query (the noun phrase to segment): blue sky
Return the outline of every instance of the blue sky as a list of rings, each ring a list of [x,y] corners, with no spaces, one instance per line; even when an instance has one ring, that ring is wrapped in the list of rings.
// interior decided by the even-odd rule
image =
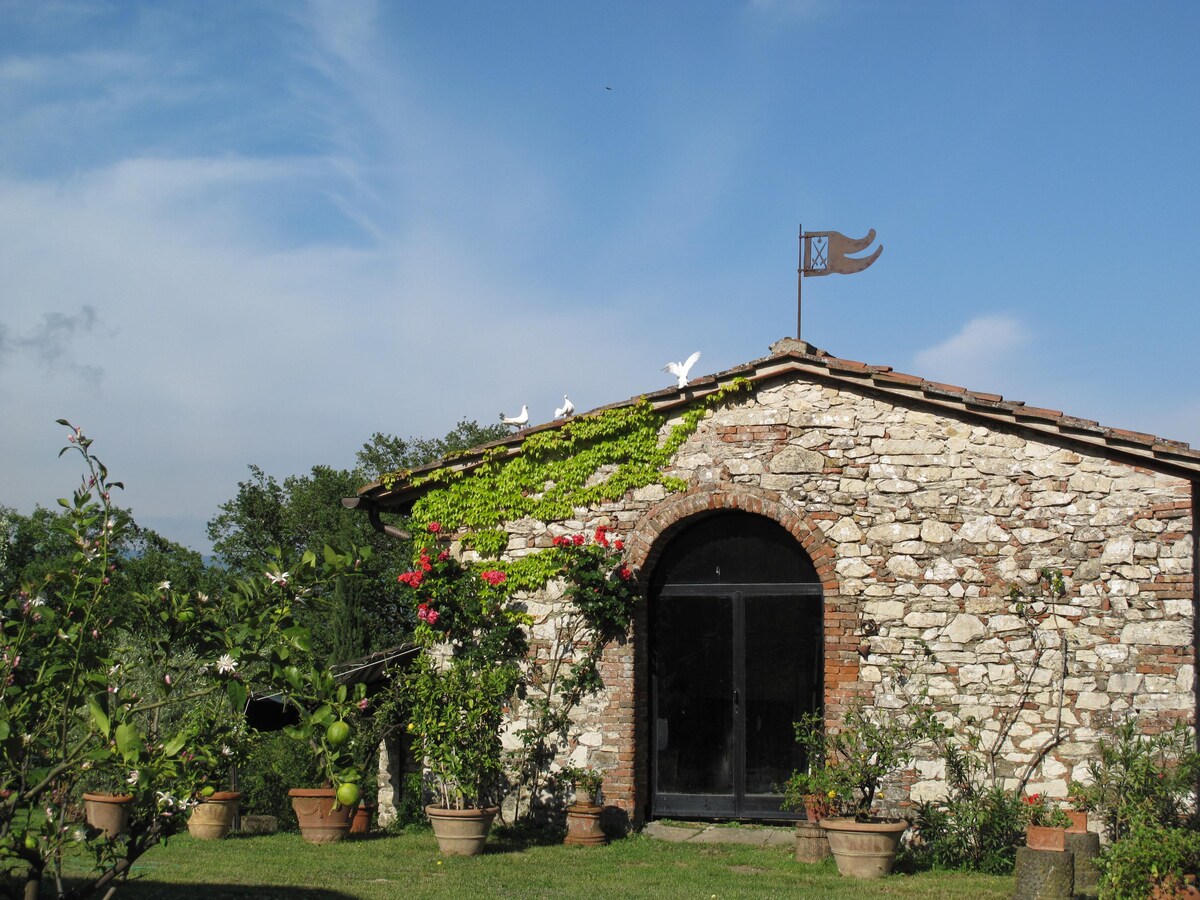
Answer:
[[[0,0],[0,503],[26,511],[68,493],[77,472],[55,456],[64,436],[58,416],[82,423],[141,521],[202,550],[205,524],[253,463],[280,477],[320,464],[347,466],[371,432],[439,436],[464,416],[487,422],[528,402],[533,421],[547,421],[567,391],[580,411],[670,385],[661,365],[701,349],[697,372],[713,372],[765,355],[770,342],[795,333],[796,226],[860,236],[875,227],[886,251],[864,274],[806,279],[803,338],[832,353],[1200,445],[1200,313],[1196,309],[1200,130],[1200,3],[737,0],[726,2],[99,2]]]

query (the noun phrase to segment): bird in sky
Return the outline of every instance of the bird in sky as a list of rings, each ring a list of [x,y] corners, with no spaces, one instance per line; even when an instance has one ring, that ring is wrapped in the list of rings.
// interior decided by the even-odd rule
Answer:
[[[564,393],[564,403],[562,407],[555,409],[554,418],[557,419],[564,418],[573,415],[575,410],[574,404],[570,400],[568,396]]]
[[[529,414],[527,405],[523,405],[519,414],[514,417],[508,417],[501,413],[501,420],[502,424],[516,426],[518,429],[523,427],[529,422]]]
[[[669,362],[662,370],[676,376],[678,380],[678,387],[682,389],[687,386],[689,373],[694,364],[697,362],[701,355],[700,351],[696,351],[688,357],[686,361],[682,363],[678,362]]]

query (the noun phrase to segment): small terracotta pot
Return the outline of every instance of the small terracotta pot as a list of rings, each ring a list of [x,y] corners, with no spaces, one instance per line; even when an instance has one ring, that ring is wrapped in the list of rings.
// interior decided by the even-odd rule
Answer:
[[[366,835],[370,833],[372,817],[377,804],[361,802],[357,806],[352,818],[350,827],[349,834],[357,836]]]
[[[812,822],[817,822],[833,814],[832,806],[825,795],[819,794],[808,794],[803,796],[803,800],[807,819]]]
[[[1026,845],[1031,849],[1056,851],[1061,852],[1065,850],[1065,841],[1066,829],[1062,827],[1042,826],[1030,824],[1027,828],[1026,837]]]
[[[1070,819],[1072,824],[1066,829],[1067,833],[1086,833],[1088,830],[1088,812],[1083,810],[1066,810],[1065,812]]]

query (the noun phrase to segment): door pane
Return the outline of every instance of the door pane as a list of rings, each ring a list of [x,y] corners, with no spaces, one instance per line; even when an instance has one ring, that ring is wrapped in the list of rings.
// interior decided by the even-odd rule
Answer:
[[[686,813],[663,794],[722,795],[732,801],[734,732],[732,697],[732,599],[727,597],[663,598],[657,605],[655,632],[655,675],[656,681],[655,738],[656,810],[659,814]],[[698,796],[684,804],[698,813],[719,804],[713,796]]]
[[[795,743],[793,723],[802,715],[819,708],[821,612],[820,601],[814,598],[789,596],[746,596],[745,601],[745,769],[746,815],[778,811],[782,782],[804,762]]]

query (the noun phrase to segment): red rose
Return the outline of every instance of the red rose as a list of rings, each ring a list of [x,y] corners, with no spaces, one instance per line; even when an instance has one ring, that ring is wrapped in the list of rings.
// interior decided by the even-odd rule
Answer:
[[[577,534],[572,537],[572,541],[575,546],[580,546],[585,543],[585,539],[582,534]]]
[[[441,531],[441,524],[435,521],[427,524],[427,530],[431,533],[436,534]]]

